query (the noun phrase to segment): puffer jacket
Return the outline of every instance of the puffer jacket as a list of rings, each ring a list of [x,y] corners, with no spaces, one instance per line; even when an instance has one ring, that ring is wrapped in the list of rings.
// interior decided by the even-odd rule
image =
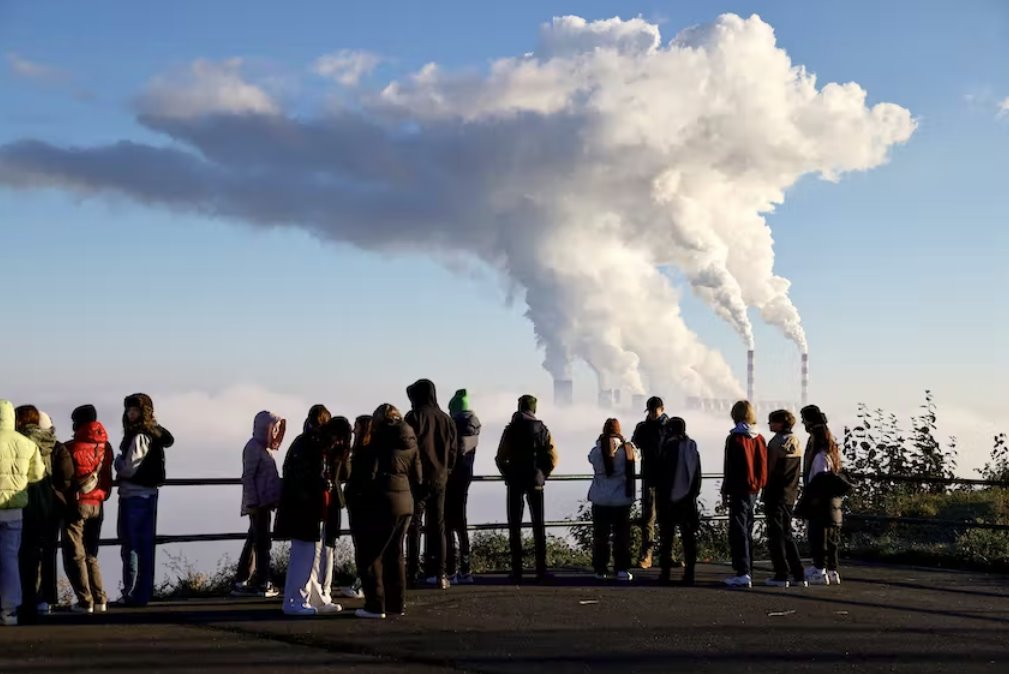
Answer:
[[[551,435],[546,425],[530,412],[520,412],[516,411],[503,431],[495,461],[499,471],[509,486],[521,488],[542,488],[557,465],[558,455]]]
[[[29,503],[28,486],[41,480],[45,475],[45,468],[38,446],[32,441],[15,430],[15,406],[8,400],[0,400],[0,510],[21,510]]]
[[[73,464],[73,493],[77,503],[84,505],[99,505],[110,498],[113,483],[112,472],[113,450],[108,440],[107,431],[101,423],[96,421],[83,424],[75,430],[74,439],[66,445]],[[80,489],[97,470],[98,485],[88,493],[81,493]]]
[[[246,444],[243,450],[243,464],[242,483],[243,487],[242,506],[242,515],[250,514],[252,508],[275,508],[279,503],[281,495],[282,485],[276,462],[276,453],[282,439],[286,423],[284,419],[268,411],[261,411],[255,417],[252,437]]]
[[[378,424],[372,429],[370,442],[355,452],[353,459],[354,466],[351,470],[349,488],[357,496],[355,502],[360,504],[359,512],[382,517],[410,515],[414,510],[413,494],[423,482],[423,470],[415,434],[409,425],[401,421]]]
[[[634,475],[638,452],[636,447],[630,442],[623,443],[616,436],[598,440],[587,457],[595,472],[587,497],[593,505],[613,507],[631,505],[635,499]],[[604,450],[612,455],[612,472],[607,475]],[[604,447],[604,441],[608,446]]]

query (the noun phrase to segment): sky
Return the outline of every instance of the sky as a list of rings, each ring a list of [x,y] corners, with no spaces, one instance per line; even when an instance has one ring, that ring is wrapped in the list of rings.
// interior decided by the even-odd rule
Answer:
[[[886,148],[885,156],[828,182],[813,172],[783,183],[783,201],[764,215],[774,237],[774,273],[791,280],[790,295],[809,341],[812,398],[840,422],[849,422],[859,401],[909,416],[931,388],[939,406],[941,431],[961,438],[961,474],[982,463],[993,432],[1009,428],[1003,393],[1009,362],[1004,345],[1009,323],[1005,312],[1009,147],[1009,6],[991,2],[676,2],[350,3],[180,2],[140,6],[136,3],[0,3],[0,149],[31,139],[59,148],[115,146],[124,141],[165,149],[186,149],[185,139],[164,129],[189,121],[177,90],[195,63],[240,65],[245,106],[281,106],[291,118],[318,119],[341,106],[354,111],[368,106],[354,91],[379,92],[390,81],[405,83],[427,63],[482,80],[495,60],[536,51],[542,24],[572,14],[591,22],[617,16],[659,27],[663,46],[684,28],[716,21],[721,13],[759,14],[793,63],[816,75],[816,84],[857,82],[869,106],[888,101],[910,112],[914,133]],[[315,401],[351,418],[387,401],[406,406],[404,387],[421,376],[435,380],[445,403],[454,389],[466,385],[494,435],[509,416],[516,395],[531,391],[545,400],[544,418],[563,429],[562,472],[577,472],[606,414],[593,408],[597,375],[577,357],[572,371],[579,406],[564,413],[550,407],[551,380],[519,287],[479,255],[426,245],[423,220],[396,245],[373,246],[320,234],[294,221],[250,222],[254,218],[165,207],[156,200],[52,186],[42,188],[0,180],[0,226],[4,255],[0,279],[9,290],[0,347],[6,356],[0,396],[46,408],[65,435],[73,405],[94,401],[115,435],[122,396],[140,389],[153,395],[160,419],[181,441],[169,470],[178,477],[233,475],[254,413],[268,407],[298,421]],[[689,271],[673,271],[683,322],[743,380],[746,351],[733,328],[689,288]],[[751,308],[760,395],[796,399],[798,349]],[[237,494],[173,498],[176,519],[161,520],[182,532],[200,510],[235,510],[210,528],[239,530]],[[649,323],[637,304],[614,313],[637,330]],[[697,419],[710,432],[713,458],[725,421]],[[493,441],[486,441],[477,466],[490,473]],[[638,410],[620,410],[625,427],[642,415]],[[673,412],[683,399],[663,392]],[[501,514],[487,500],[485,520]],[[143,114],[169,122],[144,124]]]

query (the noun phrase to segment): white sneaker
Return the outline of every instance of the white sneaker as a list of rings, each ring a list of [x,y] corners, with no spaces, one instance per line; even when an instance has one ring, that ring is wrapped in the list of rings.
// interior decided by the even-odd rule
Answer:
[[[46,602],[41,602],[37,604],[36,610],[38,615],[48,615],[51,613],[51,609],[50,605]]]
[[[70,607],[70,612],[77,614],[92,614],[94,611],[93,607],[79,604],[80,603],[76,603]]]
[[[334,614],[339,613],[343,611],[342,605],[335,603],[326,603],[316,609],[319,614]]]
[[[827,577],[830,585],[840,585],[841,581],[838,570],[833,570],[831,571],[827,571]]]
[[[725,584],[730,587],[744,587],[748,588],[752,587],[752,577],[748,574],[745,574],[731,577],[725,579]]]
[[[108,603],[100,603],[94,605],[94,613],[108,613]]]
[[[0,617],[0,622],[4,626],[18,626],[18,617],[16,612],[4,612]]]
[[[317,609],[311,606],[299,605],[301,606],[285,606],[283,612],[287,615],[291,616],[306,617],[318,615]]]
[[[806,581],[811,585],[830,585],[830,580],[825,570],[812,567],[806,569]]]
[[[341,597],[352,599],[363,599],[363,592],[351,586],[347,586],[339,588],[339,593]]]
[[[790,583],[787,579],[785,580],[780,580],[773,578],[769,578],[765,581],[765,585],[771,587],[775,587],[786,588],[790,587]]]
[[[359,618],[370,619],[385,619],[387,614],[383,613],[377,613],[371,612],[362,608],[355,611],[355,616]]]
[[[620,582],[629,582],[633,580],[633,575],[628,571],[619,571],[616,575],[616,580]]]

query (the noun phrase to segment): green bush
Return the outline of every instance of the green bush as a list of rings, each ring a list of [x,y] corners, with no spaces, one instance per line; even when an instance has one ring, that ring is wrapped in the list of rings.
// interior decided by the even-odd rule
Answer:
[[[471,565],[474,573],[507,572],[512,567],[508,534],[501,532],[478,532],[471,538]],[[569,541],[558,536],[547,535],[547,566],[556,569],[587,568],[591,567],[591,555]],[[528,569],[534,568],[534,550],[532,536],[527,534],[523,536],[523,568]]]

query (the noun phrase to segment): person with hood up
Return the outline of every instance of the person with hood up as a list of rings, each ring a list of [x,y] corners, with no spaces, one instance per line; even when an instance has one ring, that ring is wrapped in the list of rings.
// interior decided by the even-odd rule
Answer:
[[[448,478],[454,467],[458,450],[456,423],[438,406],[435,384],[427,379],[420,379],[406,389],[412,408],[404,420],[415,432],[423,468],[424,482],[415,503],[414,517],[410,524],[407,543],[407,572],[409,581],[417,579],[421,570],[421,530],[423,526],[425,536],[425,556],[424,573],[427,584],[443,589],[449,588],[446,569],[445,507]]]
[[[522,522],[526,500],[529,505],[533,528],[536,578],[541,581],[547,579],[545,518],[544,507],[544,484],[556,467],[558,458],[552,437],[546,425],[536,417],[537,399],[531,395],[523,395],[518,400],[518,409],[503,432],[495,459],[497,467],[507,486],[507,512],[511,561],[511,580],[516,583],[522,580]]]
[[[768,443],[767,453],[768,479],[762,495],[766,520],[767,543],[775,575],[765,581],[768,586],[776,587],[803,586],[807,584],[798,548],[792,532],[793,509],[796,502],[802,465],[802,448],[799,440],[792,432],[796,420],[793,414],[787,410],[775,410],[769,416],[769,430],[776,433]]]
[[[765,439],[755,430],[756,416],[753,407],[748,401],[739,401],[732,407],[731,417],[735,425],[726,440],[724,456],[724,473],[721,492],[729,507],[729,539],[735,575],[724,580],[727,586],[734,587],[752,587],[752,568],[754,512],[757,495],[767,482],[767,451]]]
[[[232,594],[236,596],[255,596],[270,598],[278,596],[279,592],[271,583],[272,516],[279,503],[281,494],[281,481],[276,462],[276,454],[282,443],[286,430],[286,420],[264,409],[255,416],[252,437],[243,448],[242,497],[242,514],[248,516],[250,524],[247,538],[239,559]]]
[[[348,419],[336,416],[321,426],[297,436],[289,448],[284,462],[281,495],[275,526],[275,535],[291,539],[291,548],[284,594],[283,609],[286,615],[304,616],[342,612],[342,606],[332,602],[329,586],[331,581],[333,548],[339,529],[342,493],[337,477],[341,468],[333,457],[341,456],[344,448],[349,447],[352,430]]]
[[[634,579],[630,571],[631,560],[630,537],[630,511],[636,492],[635,478],[636,474],[637,449],[634,444],[625,440],[618,420],[611,418],[606,420],[601,434],[588,456],[594,474],[587,498],[592,504],[593,538],[593,565],[596,579],[607,580],[610,557],[610,541],[612,537],[615,576],[618,581],[628,582]]]
[[[414,430],[403,421],[399,411],[391,404],[384,404],[375,410],[366,435],[354,453],[348,488],[353,495],[353,526],[357,532],[356,539],[358,568],[362,578],[365,606],[356,612],[357,618],[384,619],[387,614],[404,615],[405,608],[406,567],[404,557],[404,539],[415,509],[412,494],[423,481],[422,463]]]
[[[449,477],[446,496],[447,555],[446,570],[453,584],[473,584],[470,562],[470,545],[467,512],[468,496],[474,473],[474,465],[481,427],[480,420],[471,409],[467,389],[459,389],[449,403],[449,411],[456,426],[458,447],[455,465]]]
[[[98,561],[99,544],[104,516],[104,503],[111,497],[113,482],[112,469],[114,457],[105,427],[97,420],[97,411],[93,405],[84,405],[75,409],[71,414],[74,436],[66,445],[72,468],[72,483],[67,496],[67,513],[63,530],[63,551],[64,569],[77,600],[71,611],[86,614],[107,612],[108,601]]]
[[[124,412],[122,420],[124,433],[114,465],[119,479],[119,513],[117,527],[119,537],[122,542],[121,553],[123,564],[123,604],[130,606],[145,606],[152,598],[154,589],[156,530],[159,487],[163,484],[166,476],[165,450],[174,444],[174,437],[156,421],[152,399],[144,393],[136,393],[124,398]]]
[[[48,615],[52,607],[58,605],[57,576],[57,554],[60,526],[64,513],[63,498],[68,486],[63,483],[69,478],[68,455],[62,444],[58,441],[50,417],[32,405],[23,405],[15,408],[16,430],[36,443],[45,467],[45,474],[40,481],[28,487],[28,503],[23,512],[22,537],[19,555],[22,595],[21,618],[30,620],[38,615]],[[54,480],[54,476],[60,480],[59,486]]]
[[[842,497],[850,491],[850,483],[841,475],[842,459],[838,445],[826,422],[826,417],[821,411],[816,415],[810,414],[803,420],[810,431],[811,458],[803,473],[803,492],[795,513],[807,520],[807,533],[812,559],[812,566],[807,568],[804,575],[810,585],[839,585],[841,581],[838,568],[839,558],[840,530],[843,522]]]
[[[688,436],[685,421],[679,417],[673,417],[666,423],[666,431],[656,462],[654,475],[659,521],[660,584],[669,584],[673,562],[672,551],[675,529],[679,528],[684,556],[684,570],[681,583],[687,587],[694,584],[697,552],[696,538],[700,523],[698,500],[701,488],[702,474],[700,457],[696,442]]]
[[[16,431],[15,406],[8,400],[0,400],[0,623],[7,626],[18,625],[17,609],[22,603],[22,591],[18,560],[22,530],[22,511],[28,504],[28,485],[41,481],[45,475],[45,468],[38,445]]]
[[[664,404],[661,398],[652,395],[646,403],[646,418],[637,424],[631,439],[641,454],[641,544],[638,563],[639,568],[646,569],[651,568],[653,561],[653,551],[655,540],[655,526],[657,514],[656,499],[656,474],[657,456],[660,450],[666,425],[668,418],[664,410]]]

